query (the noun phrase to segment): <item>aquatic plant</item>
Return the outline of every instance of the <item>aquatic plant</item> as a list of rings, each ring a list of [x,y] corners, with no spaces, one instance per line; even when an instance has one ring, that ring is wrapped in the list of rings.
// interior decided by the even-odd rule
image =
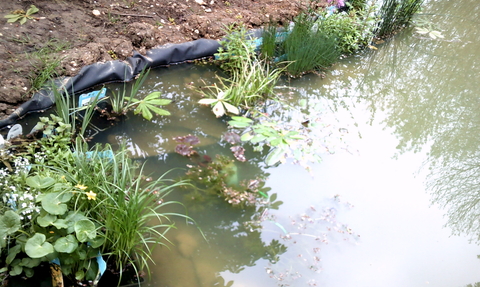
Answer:
[[[72,147],[70,130],[57,124],[62,119],[52,114],[52,124],[47,117],[42,124],[48,136],[28,144],[20,153],[13,147],[8,147],[18,152],[11,157],[10,169],[6,168],[0,169],[0,238],[0,262],[4,262],[5,266],[1,271],[8,271],[9,276],[24,275],[30,278],[34,273],[34,268],[45,262],[55,261],[60,264],[62,274],[74,281],[90,280],[95,285],[99,278],[100,262],[102,256],[107,256],[121,275],[127,265],[134,266],[138,278],[140,270],[148,269],[147,261],[151,261],[151,253],[154,246],[168,242],[165,238],[165,234],[174,224],[168,220],[172,216],[186,217],[177,213],[163,213],[161,209],[174,202],[165,202],[163,197],[177,187],[187,185],[186,181],[170,181],[165,174],[156,179],[147,178],[143,173],[143,167],[136,164],[128,158],[124,147],[115,153],[109,146],[102,147],[96,144],[91,151],[81,137],[77,137]],[[158,220],[154,225],[151,220]]]
[[[388,37],[398,30],[404,27],[409,24],[413,16],[420,8],[424,0],[384,0],[379,12],[379,16],[381,20],[378,27],[377,31],[375,33],[378,38]]]
[[[228,112],[234,114],[240,114],[237,105],[245,109],[250,109],[274,94],[274,87],[283,70],[272,68],[262,61],[256,61],[252,62],[242,62],[242,70],[235,70],[232,74],[231,78],[227,78],[217,77],[220,83],[209,86],[202,90],[197,90],[208,99],[199,100],[199,103],[213,105],[213,111],[218,118],[224,115]]]
[[[234,206],[248,207],[249,206],[255,206],[260,203],[263,203],[267,197],[266,193],[269,189],[264,186],[265,184],[261,178],[240,181],[238,177],[238,171],[235,161],[226,156],[221,155],[217,155],[213,161],[197,165],[188,165],[188,170],[186,173],[186,178],[198,184],[197,188],[187,195],[188,198],[202,200],[206,196],[201,193],[202,191],[207,193],[207,195],[214,195],[221,196],[225,201]]]
[[[279,56],[278,53],[279,47],[278,42],[277,31],[277,26],[273,23],[271,22],[263,29],[262,34],[262,42],[260,48],[260,57],[268,61],[272,61],[275,57]]]
[[[336,35],[329,34],[322,29],[308,14],[301,14],[293,20],[294,26],[287,36],[283,44],[283,50],[286,56],[287,62],[289,63],[286,67],[286,72],[292,76],[299,76],[307,72],[311,72],[321,68],[328,67],[338,60],[341,53]]]
[[[130,96],[127,96],[126,84],[120,93],[111,92],[114,94],[110,99],[111,107],[111,111],[104,111],[108,116],[110,118],[114,118],[119,116],[126,115],[129,110],[133,109],[135,114],[140,114],[147,120],[151,120],[154,114],[165,116],[171,115],[169,111],[159,107],[170,104],[171,100],[160,98],[161,94],[160,92],[152,92],[142,99],[137,99],[137,95],[144,82],[148,76],[150,70],[143,70],[137,77],[130,89]]]
[[[241,72],[244,68],[244,64],[253,61],[255,57],[255,39],[249,35],[245,25],[235,23],[228,26],[226,26],[224,30],[226,34],[225,38],[220,41],[221,46],[215,55],[216,61],[224,71],[228,73]]]

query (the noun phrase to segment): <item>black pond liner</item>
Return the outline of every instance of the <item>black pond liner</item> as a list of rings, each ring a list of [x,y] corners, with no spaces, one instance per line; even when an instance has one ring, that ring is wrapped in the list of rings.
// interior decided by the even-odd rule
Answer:
[[[73,77],[59,78],[54,80],[53,83],[59,91],[73,95],[78,94],[99,85],[102,85],[114,82],[128,82],[132,80],[143,70],[147,68],[165,67],[171,65],[184,63],[212,56],[216,53],[221,44],[217,40],[200,39],[194,41],[177,44],[169,44],[148,50],[145,56],[135,51],[133,56],[128,58],[124,61],[111,61],[103,63],[97,63],[83,67],[79,73]],[[43,111],[51,107],[55,102],[54,95],[51,88],[47,87],[34,94],[30,100],[24,103],[8,117],[0,121],[0,129],[4,128],[14,123],[19,119],[29,113]]]

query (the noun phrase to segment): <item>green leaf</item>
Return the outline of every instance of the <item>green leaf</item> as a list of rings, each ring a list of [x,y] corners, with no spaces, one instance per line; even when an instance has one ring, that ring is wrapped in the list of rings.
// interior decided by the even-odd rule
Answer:
[[[23,272],[27,278],[29,278],[33,277],[34,273],[34,270],[32,268],[24,267],[23,268]]]
[[[45,227],[55,224],[53,223],[57,220],[57,216],[49,213],[48,213],[43,216],[41,216],[37,217],[37,222],[41,227]]]
[[[67,221],[68,225],[67,229],[67,233],[72,233],[76,230],[75,229],[74,227],[76,222],[85,219],[87,219],[87,217],[81,213],[77,212],[70,211],[65,219]]]
[[[157,106],[152,106],[151,105],[150,110],[158,115],[163,116],[167,116],[172,114],[168,111],[164,109],[156,107]]]
[[[46,242],[46,237],[44,234],[36,233],[34,236],[28,239],[25,245],[25,251],[28,256],[32,258],[40,258],[45,256],[49,254],[50,253],[54,252],[54,249],[52,245],[48,242]]]
[[[5,263],[8,264],[12,264],[13,260],[15,259],[16,255],[22,251],[21,245],[15,245],[15,246],[9,249],[8,251],[8,255],[5,260]]]
[[[241,140],[244,141],[248,141],[252,139],[253,137],[253,135],[249,132],[246,133],[241,136]]]
[[[54,226],[58,229],[65,229],[69,227],[68,221],[64,219],[57,219],[57,220],[53,222],[53,226]]]
[[[92,240],[88,241],[90,247],[91,246],[93,248],[97,248],[101,247],[104,243],[105,242],[105,238],[103,237],[96,237]]]
[[[50,177],[44,177],[39,175],[35,175],[35,176],[28,177],[26,180],[27,185],[31,187],[31,188],[42,189],[47,188],[51,186],[55,183],[55,179],[54,179]]]
[[[21,227],[21,223],[20,216],[12,210],[7,210],[4,215],[0,216],[0,234],[9,235],[13,234],[18,231]]]
[[[153,115],[148,108],[144,108],[143,105],[141,108],[140,104],[135,110],[134,114],[139,114],[140,112],[145,119],[150,121],[153,117]]]
[[[15,276],[20,275],[23,271],[23,267],[19,265],[15,265],[10,271],[9,273],[11,276]]]
[[[285,152],[283,148],[275,148],[267,155],[266,160],[266,164],[269,166],[271,166],[284,159],[284,154]]]
[[[21,261],[20,265],[24,267],[32,268],[36,267],[40,265],[41,261],[39,258],[23,258]]]
[[[75,274],[75,279],[79,281],[82,281],[84,279],[85,275],[85,274],[84,270],[78,270]]]
[[[58,252],[66,253],[70,253],[74,252],[77,248],[78,247],[78,243],[77,239],[72,235],[70,234],[65,237],[62,237],[56,240],[54,244],[54,249]]]
[[[219,100],[215,99],[202,99],[201,100],[200,99],[198,103],[200,104],[209,105],[210,105],[217,102]]]
[[[254,121],[251,119],[246,117],[238,116],[232,116],[231,119],[237,122],[251,123]]]
[[[41,202],[41,204],[44,210],[51,214],[56,215],[63,215],[68,209],[67,204],[64,203],[69,201],[71,197],[71,193],[64,193],[56,192],[54,193],[49,193],[44,196]]]
[[[39,10],[35,5],[31,5],[29,9],[26,11],[26,15],[29,16],[38,12]]]
[[[83,219],[81,220],[76,222],[74,226],[75,231],[78,241],[83,242],[87,242],[87,241],[95,238],[96,237],[96,233],[95,226],[93,222],[87,219]]]
[[[261,142],[267,139],[267,137],[262,134],[258,134],[256,135],[252,138],[250,140],[251,143],[256,143]]]
[[[22,26],[24,23],[26,23],[27,19],[27,17],[22,17],[19,22]]]

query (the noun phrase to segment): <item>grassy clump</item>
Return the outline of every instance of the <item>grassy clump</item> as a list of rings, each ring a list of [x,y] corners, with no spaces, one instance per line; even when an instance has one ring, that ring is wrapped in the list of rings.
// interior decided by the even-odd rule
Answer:
[[[381,20],[378,26],[376,33],[376,37],[381,38],[391,36],[395,31],[399,30],[405,26],[410,22],[412,17],[419,9],[424,0],[384,0],[379,12]]]
[[[29,74],[28,77],[31,87],[29,92],[36,91],[40,90],[47,81],[51,79],[58,74],[58,69],[61,63],[62,59],[57,53],[64,50],[69,48],[70,44],[66,42],[63,42],[57,39],[50,39],[44,46],[27,55],[27,59],[28,59],[33,68]]]
[[[325,68],[337,61],[341,53],[338,47],[338,43],[336,38],[326,33],[316,22],[311,20],[305,13],[295,19],[293,28],[286,38],[283,47],[287,60],[290,64],[286,68],[287,73],[293,76],[299,76],[304,73],[316,70],[320,68]]]

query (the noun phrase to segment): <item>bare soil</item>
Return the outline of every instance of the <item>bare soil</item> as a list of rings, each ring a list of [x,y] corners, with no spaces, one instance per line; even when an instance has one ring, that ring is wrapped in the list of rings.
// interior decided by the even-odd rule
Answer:
[[[151,48],[168,43],[177,43],[195,40],[200,38],[219,39],[225,34],[224,27],[229,24],[243,22],[249,28],[259,28],[270,22],[281,24],[292,19],[304,6],[300,0],[184,0],[177,1],[160,0],[2,0],[0,7],[0,119],[10,114],[22,103],[28,100],[32,95],[30,78],[42,67],[35,56],[43,47],[67,44],[67,48],[51,56],[62,60],[56,71],[57,76],[75,76],[83,66],[102,61],[121,60],[133,55],[133,51],[144,53]],[[4,16],[20,9],[26,11],[33,3],[40,11],[32,15],[36,19],[29,20],[24,24],[8,23]]]

